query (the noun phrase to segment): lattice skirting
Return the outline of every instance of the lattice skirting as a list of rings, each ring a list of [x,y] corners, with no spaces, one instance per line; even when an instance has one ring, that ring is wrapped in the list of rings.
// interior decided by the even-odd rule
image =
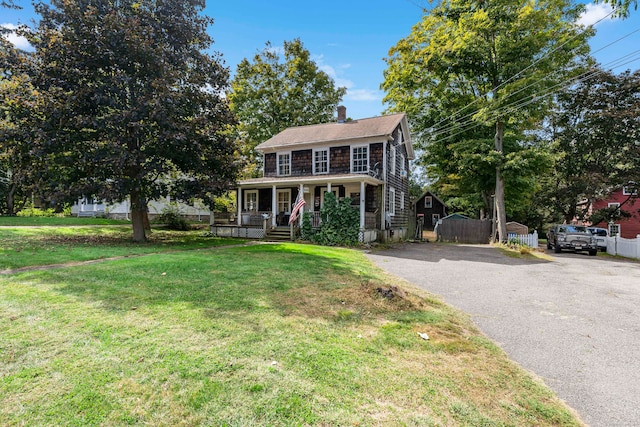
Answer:
[[[261,239],[265,237],[264,229],[262,228],[251,227],[223,226],[217,226],[215,225],[210,227],[210,230],[212,234],[218,237],[231,237],[240,238]]]

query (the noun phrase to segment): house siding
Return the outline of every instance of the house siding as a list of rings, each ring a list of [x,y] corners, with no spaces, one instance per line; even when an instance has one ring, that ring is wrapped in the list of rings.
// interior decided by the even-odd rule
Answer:
[[[341,174],[350,173],[350,146],[342,146],[338,147],[330,147],[330,158],[329,162],[331,174]]]
[[[386,155],[387,160],[386,175],[386,180],[387,184],[386,195],[387,202],[385,207],[388,213],[392,202],[395,206],[395,215],[391,216],[390,221],[391,228],[405,227],[408,223],[409,207],[409,195],[408,172],[409,168],[405,144],[399,144],[399,135],[400,127],[397,127],[393,133],[393,140],[387,144]],[[396,148],[395,169],[395,173],[391,173],[392,168],[390,163],[395,160],[391,158],[392,147]],[[402,158],[404,158],[404,168],[407,172],[407,176],[402,177],[400,172],[402,168],[400,163]],[[389,200],[390,193],[389,188],[395,189],[395,200]],[[404,192],[404,209],[401,208],[401,199]]]
[[[311,175],[313,171],[312,166],[312,150],[306,150],[292,151],[291,156],[292,156],[291,175]]]
[[[264,177],[272,177],[277,176],[277,157],[276,153],[268,153],[264,155]]]
[[[608,207],[608,203],[620,203],[622,211],[627,211],[631,216],[627,218],[621,218],[615,221],[615,224],[620,224],[621,237],[631,239],[640,234],[640,214],[637,212],[640,207],[640,199],[636,197],[629,200],[628,201],[629,195],[624,195],[622,189],[619,189],[606,198],[601,200],[594,201],[592,205],[593,210],[596,210]],[[597,227],[608,228],[608,224],[603,222],[592,225]]]
[[[376,164],[382,166],[384,158],[384,143],[374,143],[370,145],[369,164],[369,169],[373,169]]]
[[[433,230],[435,225],[432,220],[434,214],[436,214],[443,218],[447,215],[446,212],[446,207],[432,192],[427,192],[416,201],[416,215],[420,214],[424,214],[424,228],[427,229]],[[429,196],[432,198],[432,208],[425,208],[425,198]]]

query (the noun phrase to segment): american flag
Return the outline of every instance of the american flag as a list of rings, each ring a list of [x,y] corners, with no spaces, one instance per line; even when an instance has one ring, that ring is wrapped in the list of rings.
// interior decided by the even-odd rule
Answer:
[[[291,214],[289,218],[289,224],[291,224],[298,218],[300,210],[305,204],[306,203],[303,196],[303,192],[299,190],[297,198],[293,206]]]

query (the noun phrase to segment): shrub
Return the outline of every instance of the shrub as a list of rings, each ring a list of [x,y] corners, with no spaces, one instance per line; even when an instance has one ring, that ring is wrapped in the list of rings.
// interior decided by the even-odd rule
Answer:
[[[167,228],[172,230],[185,231],[190,229],[189,225],[185,218],[181,214],[179,208],[175,205],[169,205],[162,209],[162,212],[157,219],[157,222],[165,224]]]
[[[345,198],[339,204],[334,193],[327,193],[322,207],[320,213],[322,223],[320,229],[313,237],[313,241],[319,244],[328,246],[345,245],[355,245],[358,243],[359,229],[359,212],[351,206],[351,199]]]
[[[32,207],[26,207],[18,211],[16,215],[22,217],[51,217],[60,216],[52,209],[43,209]]]

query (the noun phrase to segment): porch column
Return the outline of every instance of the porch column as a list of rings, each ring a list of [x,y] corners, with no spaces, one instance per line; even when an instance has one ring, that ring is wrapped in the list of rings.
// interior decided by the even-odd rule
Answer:
[[[277,204],[277,190],[276,185],[273,185],[272,190],[272,216],[271,214],[272,227],[276,227],[277,223],[276,224]]]
[[[365,199],[366,195],[365,190],[365,182],[361,180],[360,187],[360,229],[363,230],[365,229]]]
[[[331,184],[329,181],[327,184],[327,192],[331,192]]]
[[[243,201],[242,196],[242,188],[238,186],[237,195],[237,210],[238,208],[237,217],[237,221],[236,221],[238,226],[242,225],[242,205]]]

